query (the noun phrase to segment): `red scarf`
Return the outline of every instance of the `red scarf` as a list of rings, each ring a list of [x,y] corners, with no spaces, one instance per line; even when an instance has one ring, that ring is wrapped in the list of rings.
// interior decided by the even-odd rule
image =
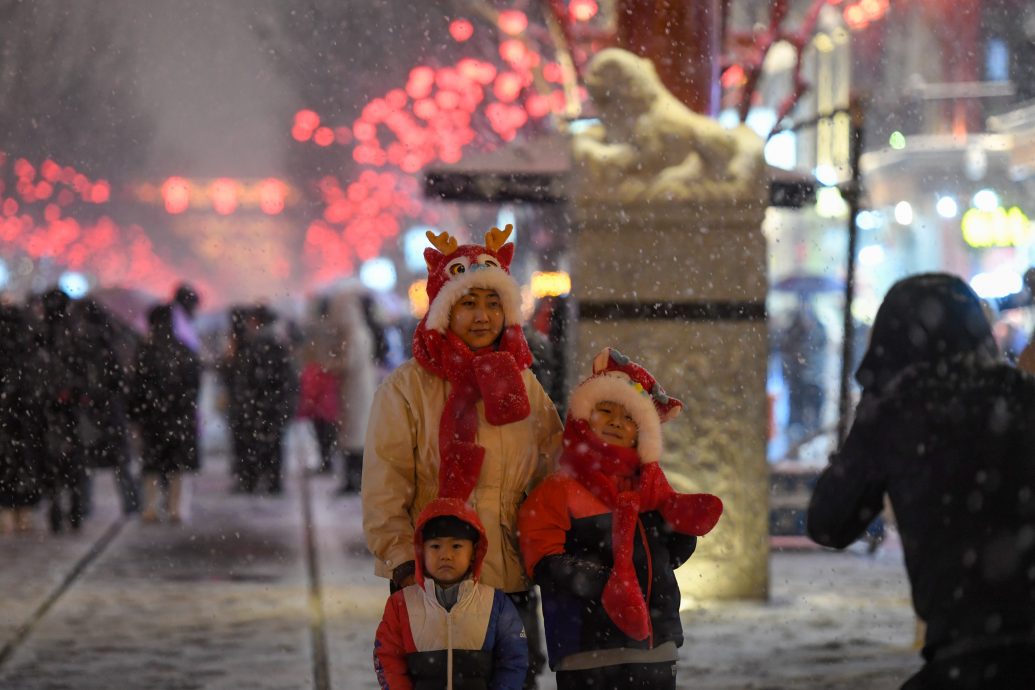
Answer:
[[[504,329],[497,348],[475,352],[455,334],[449,330],[444,334],[428,329],[422,321],[413,336],[413,353],[417,362],[429,372],[452,384],[439,423],[439,446],[440,456],[439,497],[467,500],[477,483],[486,449],[474,443],[478,426],[477,401],[484,400],[486,419],[490,424],[498,426],[523,420],[530,414],[530,406],[521,373],[532,364],[532,356],[519,325],[513,325]]]

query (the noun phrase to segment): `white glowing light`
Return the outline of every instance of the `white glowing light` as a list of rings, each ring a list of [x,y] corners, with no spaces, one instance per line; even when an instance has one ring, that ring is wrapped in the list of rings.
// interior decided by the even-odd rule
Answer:
[[[860,249],[858,255],[858,260],[860,265],[870,267],[878,265],[884,261],[885,257],[885,250],[879,245],[869,245]]]
[[[871,230],[877,227],[878,224],[876,215],[872,211],[863,210],[858,213],[856,217],[856,223],[859,229],[866,230]]]
[[[360,281],[368,288],[374,290],[390,290],[395,286],[397,278],[395,267],[391,260],[383,257],[378,257],[365,262],[361,265],[359,273]]]
[[[974,207],[983,211],[992,211],[1000,205],[1000,201],[998,196],[995,191],[986,188],[979,191],[974,195],[972,202]]]
[[[958,213],[958,205],[955,199],[950,196],[941,196],[936,203],[936,212],[942,217],[948,219],[955,218]]]
[[[3,259],[0,259],[0,289],[4,288],[8,284],[10,277],[10,273],[6,263]]]
[[[988,299],[1003,297],[1021,291],[1023,287],[1023,280],[1020,274],[1007,270],[998,270],[993,272],[984,272],[976,274],[970,281],[970,285],[978,296]]]
[[[910,203],[906,201],[901,201],[895,206],[894,215],[896,222],[902,225],[908,225],[912,223],[914,216],[912,207]]]
[[[85,276],[77,272],[69,271],[61,275],[58,282],[59,288],[69,297],[73,299],[79,299],[86,295],[89,290],[89,282]]]

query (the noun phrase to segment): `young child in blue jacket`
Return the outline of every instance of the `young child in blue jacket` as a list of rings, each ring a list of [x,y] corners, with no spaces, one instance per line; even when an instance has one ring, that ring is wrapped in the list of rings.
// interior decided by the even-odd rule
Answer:
[[[509,597],[501,591],[477,582],[488,547],[484,529],[475,512],[460,498],[439,498],[428,504],[417,519],[414,532],[416,583],[391,594],[377,632],[374,650],[374,666],[382,690],[521,690],[525,681],[528,665],[528,645],[520,616]]]

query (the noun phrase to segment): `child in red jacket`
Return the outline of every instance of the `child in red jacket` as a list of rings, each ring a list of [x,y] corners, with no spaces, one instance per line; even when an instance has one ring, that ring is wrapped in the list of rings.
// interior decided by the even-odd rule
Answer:
[[[540,484],[522,505],[518,521],[522,553],[527,570],[541,589],[550,665],[557,673],[557,690],[592,687],[599,690],[675,688],[675,664],[683,637],[679,614],[680,594],[674,571],[694,553],[696,538],[710,532],[722,514],[722,501],[710,494],[678,494],[670,487],[658,463],[661,453],[661,423],[678,415],[683,403],[669,396],[647,371],[609,347],[595,357],[592,376],[572,392],[559,471]]]
[[[381,690],[520,690],[525,682],[528,665],[528,646],[521,619],[514,605],[505,593],[478,582],[481,566],[488,548],[485,532],[476,514],[460,498],[440,498],[429,503],[419,516],[415,527],[416,583],[394,593],[389,599],[375,639],[374,663]]]

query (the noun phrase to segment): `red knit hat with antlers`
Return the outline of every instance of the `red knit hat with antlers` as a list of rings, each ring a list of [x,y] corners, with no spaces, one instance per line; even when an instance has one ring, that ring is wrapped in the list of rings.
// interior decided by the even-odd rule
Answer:
[[[595,404],[601,401],[609,401],[623,405],[634,419],[638,427],[637,450],[642,463],[655,463],[660,460],[662,449],[662,437],[661,424],[675,418],[683,410],[683,403],[677,399],[667,395],[662,387],[650,373],[614,348],[604,348],[593,359],[593,374],[580,384],[571,395],[569,415],[576,419],[588,420]]]
[[[483,400],[486,422],[498,426],[518,421],[530,415],[530,406],[521,372],[532,364],[532,357],[520,325],[520,295],[517,283],[508,273],[515,246],[506,241],[514,228],[508,224],[505,229],[492,228],[485,236],[485,245],[461,245],[446,233],[426,233],[433,246],[423,252],[429,271],[427,286],[429,310],[415,331],[413,341],[414,359],[427,370],[451,383],[439,423],[439,497],[467,500],[477,484],[485,450],[475,443],[479,422],[476,403]],[[474,353],[449,327],[453,305],[472,288],[494,289],[500,298],[504,316],[503,331],[494,347]]]

